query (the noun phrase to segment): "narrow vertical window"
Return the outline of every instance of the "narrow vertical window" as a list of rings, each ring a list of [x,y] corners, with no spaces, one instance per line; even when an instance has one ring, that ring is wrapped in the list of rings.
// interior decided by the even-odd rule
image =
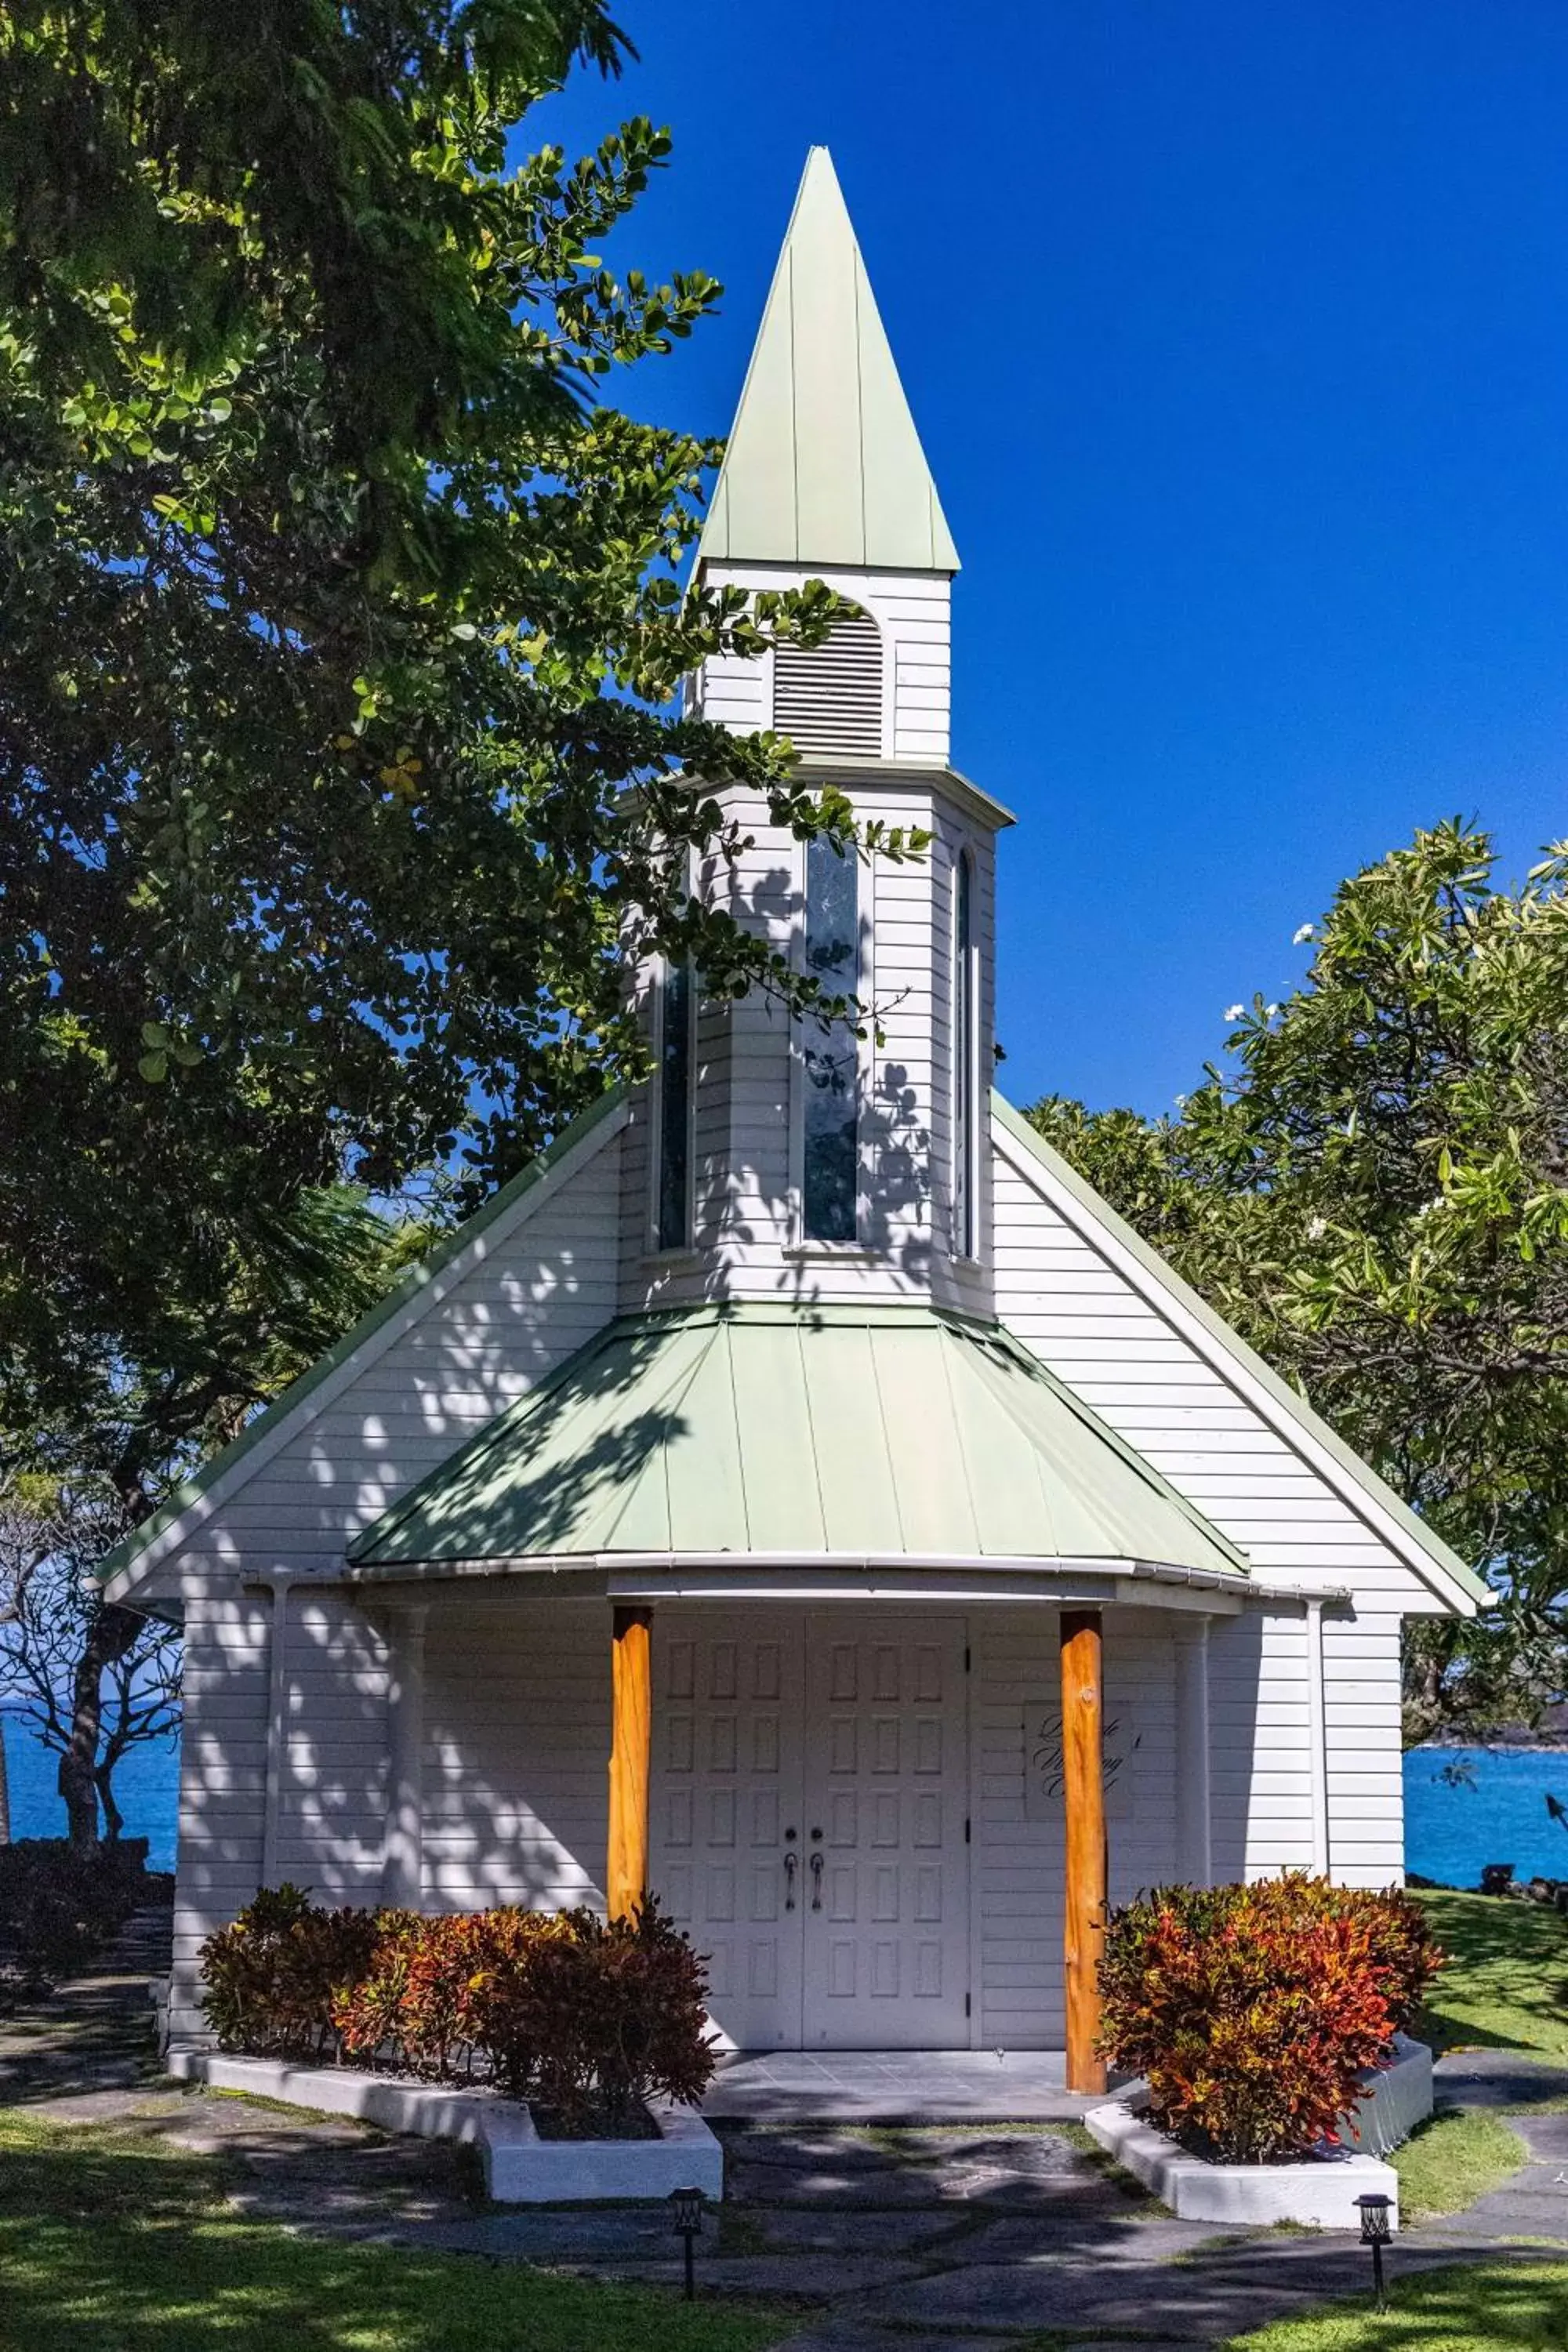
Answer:
[[[660,1250],[684,1249],[690,1244],[690,1131],[693,989],[689,963],[667,968],[662,983],[658,1071],[658,1160],[656,1225],[658,1245]]]
[[[977,1001],[972,860],[966,851],[960,856],[954,872],[952,1050],[952,1156],[953,1245],[956,1255],[970,1259],[976,1255],[976,1105]]]
[[[826,1028],[807,1017],[801,1053],[805,1076],[803,1197],[803,1234],[807,1241],[852,1242],[858,1238],[858,1043],[852,1020],[835,1019]],[[844,855],[820,835],[809,841],[806,853],[805,967],[827,996],[854,996],[858,989],[858,866],[853,849]]]

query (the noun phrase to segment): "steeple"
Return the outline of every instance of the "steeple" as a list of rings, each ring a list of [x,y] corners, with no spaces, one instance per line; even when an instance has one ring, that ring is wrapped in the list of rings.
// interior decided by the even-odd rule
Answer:
[[[700,546],[700,561],[953,573],[960,563],[911,416],[828,151],[811,148],[752,357],[726,456]]]

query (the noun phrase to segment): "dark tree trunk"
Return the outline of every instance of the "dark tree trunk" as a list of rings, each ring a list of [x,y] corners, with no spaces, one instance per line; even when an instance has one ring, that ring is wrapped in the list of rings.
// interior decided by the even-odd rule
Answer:
[[[106,1603],[93,1615],[73,1677],[70,1739],[58,1767],[58,1787],[67,1811],[68,1837],[73,1847],[88,1847],[98,1843],[100,1796],[98,1769],[102,1704],[102,1680],[105,1670],[132,1648],[143,1622],[139,1612]],[[117,1812],[110,1815],[118,1826]]]
[[[114,1797],[112,1786],[113,1764],[106,1759],[97,1766],[94,1775],[95,1785],[103,1817],[106,1841],[111,1843],[119,1841],[123,1826],[123,1819]]]

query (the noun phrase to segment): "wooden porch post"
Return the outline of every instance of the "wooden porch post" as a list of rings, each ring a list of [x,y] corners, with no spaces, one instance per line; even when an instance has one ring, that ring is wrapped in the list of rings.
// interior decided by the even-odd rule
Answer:
[[[1101,2019],[1098,1973],[1103,1941],[1107,1878],[1102,1742],[1102,1628],[1099,1610],[1063,1610],[1060,1620],[1061,1716],[1065,1823],[1064,1951],[1066,1999],[1066,2079],[1068,2091],[1093,2094],[1106,2089],[1106,2067],[1094,2050]]]
[[[609,1917],[627,1916],[647,1891],[651,1710],[650,1645],[651,1609],[616,1605],[613,1617],[612,1685],[612,1747],[609,1766],[608,1844],[605,1888]]]

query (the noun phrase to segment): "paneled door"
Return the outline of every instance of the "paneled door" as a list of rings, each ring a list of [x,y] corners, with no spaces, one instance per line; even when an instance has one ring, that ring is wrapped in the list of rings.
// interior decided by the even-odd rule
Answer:
[[[961,2048],[968,2045],[967,1723],[963,1620],[835,1610],[815,1614],[713,1610],[655,1612],[652,1886],[708,1960],[712,2021],[737,2048]]]
[[[968,2046],[969,1916],[964,1629],[962,1620],[878,1618],[849,1622],[828,1618],[812,1622],[807,1643],[807,1743],[805,1772],[806,1874],[804,1993],[805,2047],[953,2048]]]
[[[799,2047],[802,2011],[801,1859],[802,1645],[800,1618],[764,1619],[749,1612],[718,1619],[693,1614],[655,1622],[654,1744],[658,1762],[653,1795],[651,1875],[654,1890],[708,1959],[710,2014],[720,2030],[739,2048]]]

